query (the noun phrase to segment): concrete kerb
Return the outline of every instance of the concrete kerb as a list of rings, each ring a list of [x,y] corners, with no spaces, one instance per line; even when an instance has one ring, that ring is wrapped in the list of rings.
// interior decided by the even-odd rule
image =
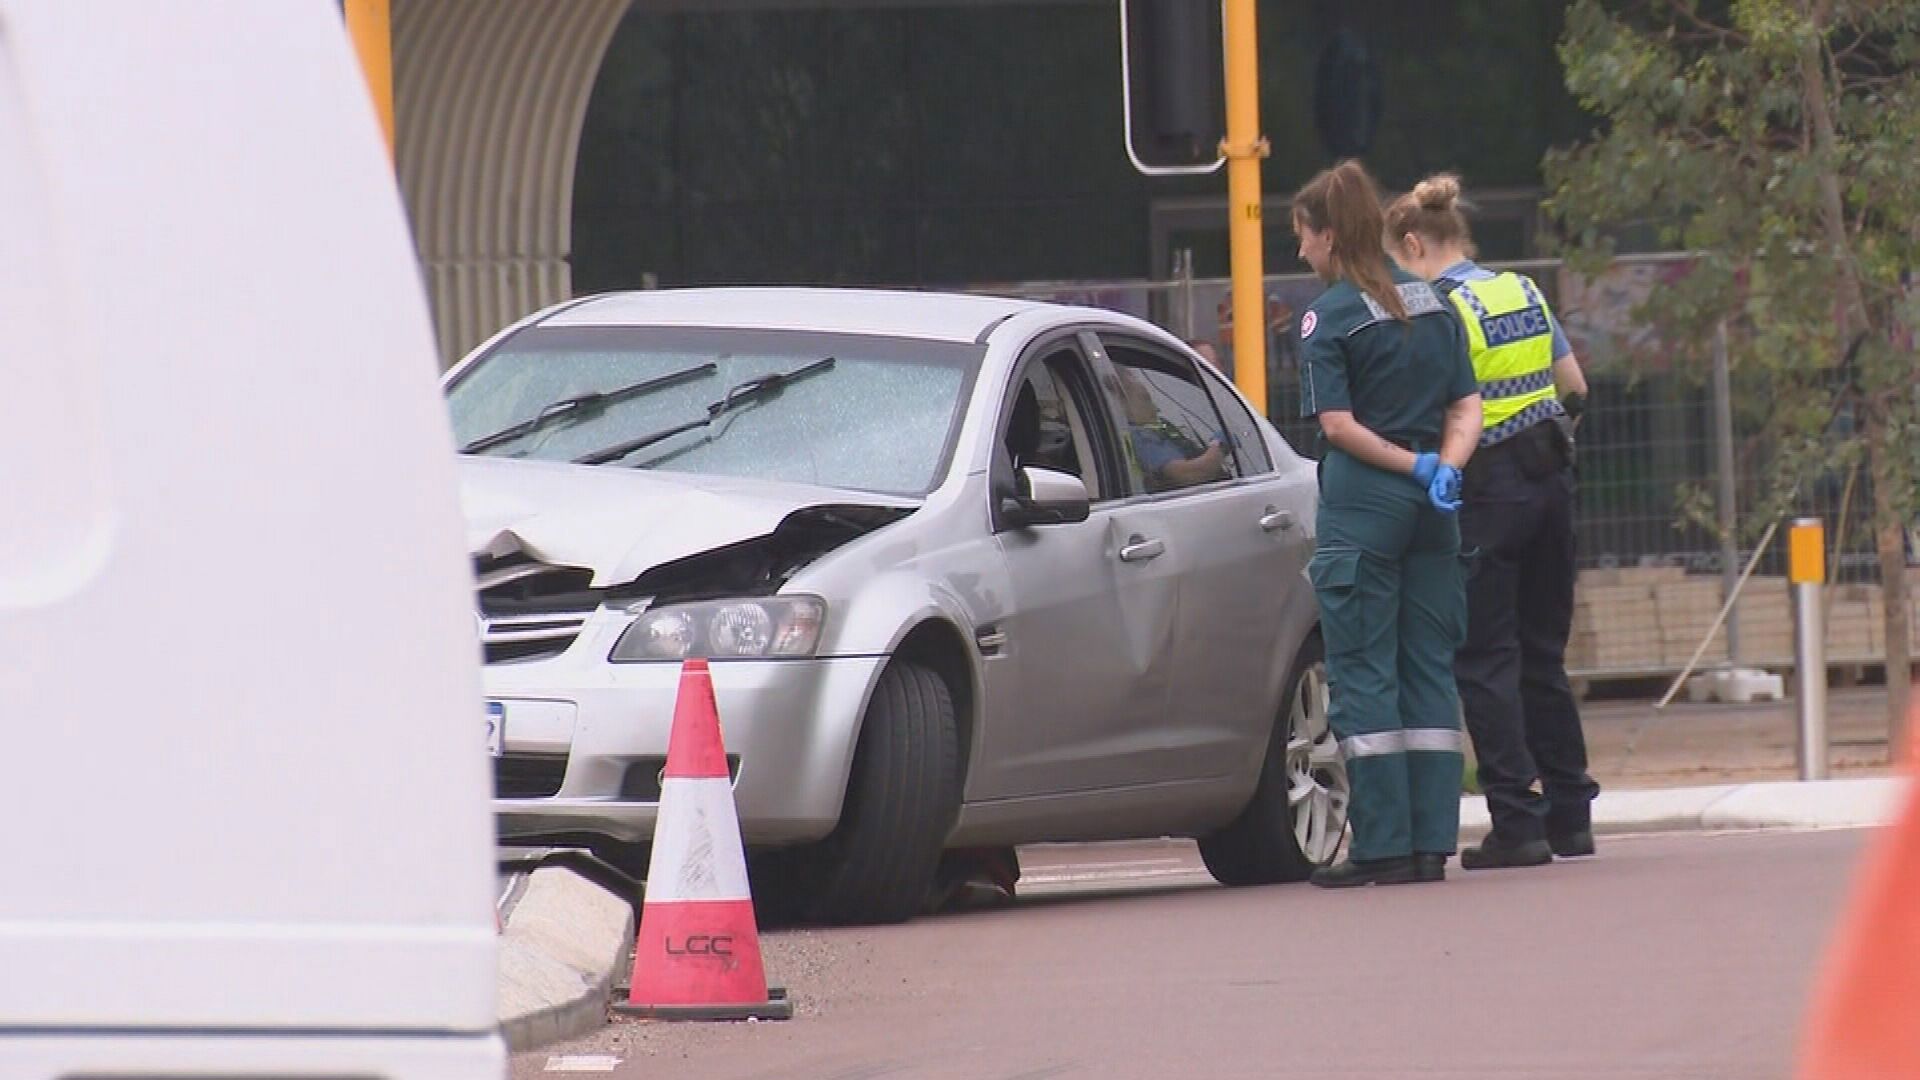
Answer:
[[[524,893],[506,917],[500,941],[497,998],[498,1016],[504,1039],[513,1051],[529,1050],[590,1031],[604,1024],[608,999],[616,975],[635,937],[632,907],[610,891],[565,868],[541,868],[531,875]]]
[[[1806,828],[1878,826],[1891,824],[1897,817],[1911,783],[1903,777],[1881,777],[1799,783],[1767,783],[1743,785],[1708,807],[1702,816],[1701,826],[1706,829],[1799,827]]]
[[[1747,784],[1603,792],[1593,805],[1594,832],[1609,835],[1700,830],[1861,827],[1883,825],[1894,820],[1909,782],[1896,776],[1804,782],[1763,782]],[[1463,798],[1461,818],[1461,843],[1477,842],[1490,828],[1484,799],[1480,795]]]

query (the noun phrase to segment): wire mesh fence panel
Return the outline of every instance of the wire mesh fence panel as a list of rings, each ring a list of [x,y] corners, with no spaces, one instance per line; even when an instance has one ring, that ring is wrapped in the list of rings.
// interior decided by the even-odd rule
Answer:
[[[1532,276],[1552,304],[1588,376],[1591,404],[1577,431],[1579,576],[1567,667],[1579,678],[1671,675],[1696,657],[1706,670],[1732,663],[1780,668],[1791,664],[1793,615],[1786,576],[1784,531],[1759,556],[1730,617],[1715,631],[1730,581],[1747,566],[1766,523],[1757,512],[1771,479],[1771,449],[1757,409],[1740,407],[1769,392],[1763,380],[1744,372],[1737,353],[1731,358],[1732,446],[1716,446],[1714,379],[1698,363],[1666,358],[1632,314],[1650,291],[1688,268],[1683,256],[1623,257],[1598,278],[1581,278],[1553,259],[1494,266]],[[1795,512],[1822,518],[1831,550],[1827,599],[1828,656],[1834,664],[1879,663],[1886,656],[1885,624],[1869,482],[1862,469],[1824,474],[1795,492]],[[995,286],[981,291],[1112,309],[1148,319],[1192,343],[1205,343],[1228,376],[1235,368],[1230,283],[1222,278],[1120,282],[1038,282]],[[1309,275],[1272,276],[1263,281],[1267,379],[1266,414],[1298,452],[1319,457],[1316,423],[1300,416],[1298,317],[1325,286]],[[1733,462],[1737,510],[1731,568],[1721,537],[1718,474],[1723,457]],[[1907,571],[1920,594],[1920,568]],[[1920,641],[1920,612],[1909,616]],[[1839,425],[1832,438],[1852,437]]]

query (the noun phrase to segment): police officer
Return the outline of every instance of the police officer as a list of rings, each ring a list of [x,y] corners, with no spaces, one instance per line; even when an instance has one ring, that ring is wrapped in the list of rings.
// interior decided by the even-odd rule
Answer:
[[[1584,408],[1587,387],[1571,349],[1534,282],[1516,273],[1492,274],[1471,261],[1473,246],[1461,209],[1459,178],[1444,174],[1423,181],[1388,208],[1388,230],[1402,264],[1434,282],[1452,303],[1464,324],[1483,401],[1484,432],[1465,476],[1460,529],[1468,560],[1469,626],[1466,643],[1456,657],[1456,675],[1493,825],[1486,841],[1461,853],[1465,869],[1540,865],[1560,856],[1592,855],[1591,802],[1600,790],[1588,773],[1586,746],[1564,665],[1575,588],[1574,477],[1570,430]]]
[[[1329,286],[1301,318],[1303,415],[1317,417],[1323,438],[1318,546],[1308,569],[1320,606],[1331,694],[1330,723],[1348,767],[1353,831],[1349,861],[1317,870],[1310,880],[1323,887],[1439,881],[1455,848],[1464,747],[1451,661],[1465,629],[1465,601],[1459,566],[1458,489],[1480,431],[1479,399],[1461,326],[1433,288],[1389,262],[1383,246],[1384,224],[1376,187],[1360,164],[1349,161],[1317,176],[1294,197],[1293,222],[1302,257]]]

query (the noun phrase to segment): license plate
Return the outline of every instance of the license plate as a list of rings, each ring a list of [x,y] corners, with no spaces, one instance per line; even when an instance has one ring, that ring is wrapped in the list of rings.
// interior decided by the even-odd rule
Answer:
[[[495,757],[502,756],[504,749],[505,707],[503,703],[489,700],[486,704],[487,737],[490,754]]]

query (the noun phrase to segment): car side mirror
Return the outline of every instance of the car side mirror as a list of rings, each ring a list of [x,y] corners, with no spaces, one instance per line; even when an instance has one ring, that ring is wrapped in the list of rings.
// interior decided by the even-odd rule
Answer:
[[[1090,497],[1083,480],[1071,474],[1037,467],[1023,467],[1016,471],[1017,494],[1005,499],[1001,515],[1007,525],[1018,527],[1070,524],[1087,520],[1090,513]]]

